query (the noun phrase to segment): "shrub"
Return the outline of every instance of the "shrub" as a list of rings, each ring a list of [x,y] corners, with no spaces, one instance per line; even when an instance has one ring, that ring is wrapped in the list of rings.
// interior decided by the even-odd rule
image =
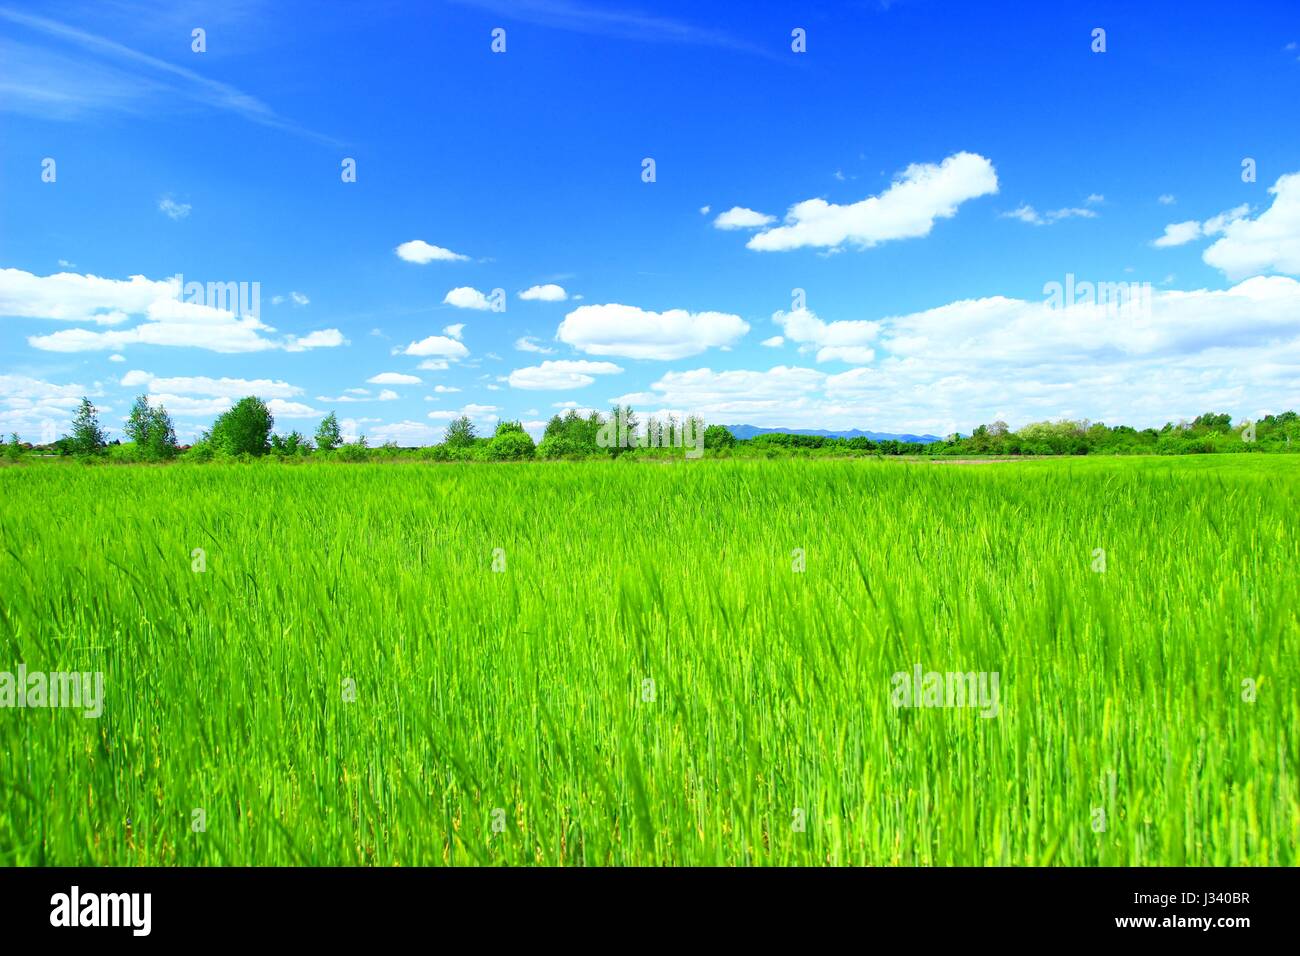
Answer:
[[[370,457],[365,436],[360,436],[355,442],[344,444],[336,450],[335,456],[338,460],[346,462],[360,462],[365,461]]]
[[[533,458],[535,453],[535,446],[532,438],[520,428],[519,430],[502,430],[500,426],[496,435],[490,442],[488,449],[488,457],[494,460],[520,460]]]
[[[704,449],[711,450],[734,447],[736,443],[735,437],[729,429],[720,425],[709,425],[704,432]]]
[[[210,462],[214,456],[214,452],[210,442],[204,441],[200,441],[191,446],[182,456],[182,460],[189,462],[202,463]]]
[[[586,450],[579,445],[565,436],[553,436],[544,438],[536,448],[536,457],[547,460],[566,459],[574,459],[585,456]]]

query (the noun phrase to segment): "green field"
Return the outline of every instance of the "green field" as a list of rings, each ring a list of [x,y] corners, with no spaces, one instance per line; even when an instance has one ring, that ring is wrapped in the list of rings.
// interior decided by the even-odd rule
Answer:
[[[957,464],[829,460],[471,464],[229,464],[116,467],[44,462],[0,469],[0,671],[103,671],[106,697],[98,720],[70,709],[0,708],[0,864],[833,864],[1296,865],[1300,856],[1300,620],[1300,461],[1286,455]],[[997,716],[968,707],[894,708],[891,675],[923,670],[999,674]]]

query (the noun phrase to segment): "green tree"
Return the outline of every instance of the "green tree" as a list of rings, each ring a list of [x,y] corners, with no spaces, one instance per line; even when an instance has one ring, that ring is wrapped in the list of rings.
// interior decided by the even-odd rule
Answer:
[[[453,447],[467,447],[473,445],[477,437],[474,425],[468,416],[463,415],[448,424],[444,437],[444,444]]]
[[[711,425],[704,430],[704,446],[706,450],[711,450],[723,448],[729,448],[735,446],[736,440],[732,432],[723,425]]]
[[[316,432],[316,447],[323,451],[331,451],[340,446],[343,440],[340,428],[335,414],[332,410],[322,421]]]
[[[274,454],[284,457],[293,457],[301,454],[305,454],[309,447],[306,438],[296,430],[292,430],[287,436],[271,435],[271,449]]]
[[[21,443],[17,433],[11,433],[10,439],[5,446],[5,453],[7,458],[12,461],[16,461],[21,457],[22,451]]]
[[[135,445],[138,456],[146,460],[164,460],[173,457],[178,451],[174,425],[164,406],[150,407],[146,395],[140,395],[134,403],[125,428],[126,435]]]
[[[230,455],[248,454],[258,456],[265,454],[269,447],[269,439],[274,422],[273,417],[264,402],[255,396],[249,396],[242,399],[216,419],[211,432],[210,441],[214,447]]]
[[[71,452],[76,455],[93,455],[102,453],[107,445],[106,435],[99,422],[96,407],[84,396],[73,422],[69,443]]]

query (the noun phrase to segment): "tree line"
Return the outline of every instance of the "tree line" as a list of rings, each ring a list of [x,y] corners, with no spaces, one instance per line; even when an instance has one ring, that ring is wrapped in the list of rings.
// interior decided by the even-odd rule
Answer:
[[[127,462],[202,461],[272,457],[284,459],[325,458],[344,461],[414,458],[436,461],[502,461],[607,458],[630,454],[662,457],[679,455],[693,444],[712,457],[779,457],[894,456],[961,457],[1300,451],[1300,417],[1293,411],[1235,423],[1227,413],[1209,413],[1158,429],[1069,420],[1033,423],[1013,432],[1002,420],[978,427],[969,436],[955,435],[930,443],[771,432],[740,441],[724,425],[706,425],[701,419],[648,418],[643,425],[630,407],[614,407],[609,414],[568,412],[552,416],[537,444],[518,421],[500,421],[489,434],[480,434],[472,419],[463,415],[448,423],[440,444],[415,449],[400,448],[394,442],[372,449],[363,435],[346,442],[334,411],[325,416],[311,438],[293,429],[284,435],[274,432],[274,418],[266,403],[254,395],[240,399],[190,446],[180,446],[170,414],[141,395],[135,400],[123,430],[126,441],[110,442],[93,403],[83,397],[68,434],[47,446],[26,445],[13,433],[3,450],[11,462],[36,449],[89,460],[99,458]]]

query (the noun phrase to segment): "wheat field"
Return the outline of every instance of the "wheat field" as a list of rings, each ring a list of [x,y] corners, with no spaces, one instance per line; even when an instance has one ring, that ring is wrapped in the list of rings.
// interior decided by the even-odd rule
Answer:
[[[5,864],[430,865],[1296,865],[1300,831],[1297,579],[1300,463],[1289,456],[1232,456],[955,464],[817,460],[483,464],[222,464],[116,467],[44,462],[0,469],[0,671],[103,673],[102,714],[52,706],[0,707],[0,861]],[[977,675],[997,706],[898,705],[897,687],[917,671]]]

